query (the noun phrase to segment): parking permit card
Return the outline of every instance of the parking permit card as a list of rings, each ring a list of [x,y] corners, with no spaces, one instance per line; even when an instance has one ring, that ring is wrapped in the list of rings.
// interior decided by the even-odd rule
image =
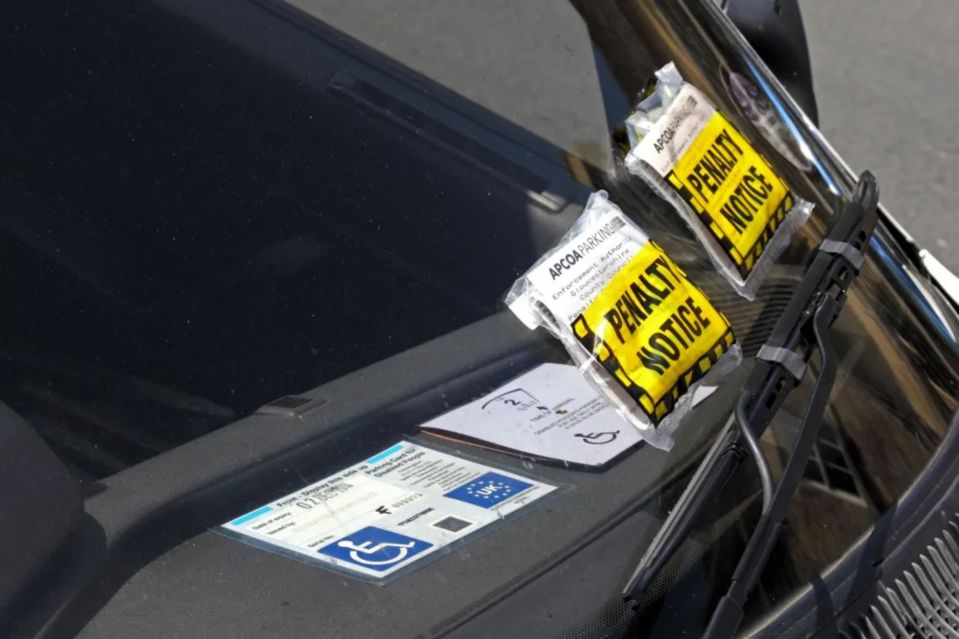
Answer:
[[[746,278],[769,242],[796,202],[786,184],[770,165],[700,91],[691,85],[685,84],[670,107],[632,152],[667,182],[690,207],[732,262],[741,277]]]
[[[356,576],[381,580],[518,511],[555,490],[554,486],[408,442],[401,442],[364,461],[238,517],[221,526],[229,536],[310,560]]]
[[[437,431],[462,435],[540,458],[545,458],[590,466],[601,466],[641,441],[638,430],[625,421],[606,400],[602,398],[574,366],[550,363],[538,367],[479,399],[422,425],[424,431]]]

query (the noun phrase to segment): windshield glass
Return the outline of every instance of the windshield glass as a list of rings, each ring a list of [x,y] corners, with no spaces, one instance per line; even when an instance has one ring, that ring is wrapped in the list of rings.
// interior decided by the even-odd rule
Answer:
[[[640,446],[607,481],[611,496],[646,516],[630,533],[636,555],[619,557],[623,575],[610,574],[610,599],[674,502],[710,439],[726,421],[751,358],[764,342],[837,207],[842,172],[734,41],[716,31],[708,10],[696,2],[406,2],[401,9],[355,0],[304,0],[219,3],[163,0],[147,3],[108,2],[76,12],[54,4],[12,4],[3,9],[0,67],[9,90],[0,102],[0,295],[0,398],[30,422],[82,482],[94,482],[227,426],[280,396],[306,391],[503,312],[502,299],[510,284],[568,229],[592,192],[601,189],[651,235],[730,320],[748,362],[688,419],[673,453]],[[956,408],[956,320],[929,283],[913,271],[887,228],[879,228],[865,268],[833,330],[842,362],[818,444],[773,559],[749,611],[752,619],[774,608],[836,560],[907,488],[935,451]],[[729,289],[672,207],[623,169],[622,126],[651,73],[671,60],[706,94],[816,210],[792,246],[781,258],[754,302]],[[643,614],[655,617],[678,606],[668,595],[684,587],[713,597],[724,585],[757,512],[758,484],[749,467],[741,469],[651,598]],[[775,470],[781,465],[809,394],[808,376],[762,439]],[[501,325],[520,336],[520,323],[506,315]],[[548,345],[546,359],[564,362],[566,355]],[[468,357],[469,343],[449,356]],[[435,405],[433,417],[454,406]]]

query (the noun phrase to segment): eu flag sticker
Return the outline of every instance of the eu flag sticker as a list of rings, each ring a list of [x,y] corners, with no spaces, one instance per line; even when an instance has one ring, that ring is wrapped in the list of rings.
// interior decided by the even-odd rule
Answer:
[[[316,551],[343,562],[350,563],[379,572],[384,572],[414,556],[432,547],[430,543],[380,528],[369,526],[336,541]]]
[[[491,508],[513,496],[531,488],[532,484],[494,472],[488,472],[465,484],[445,494],[444,496],[484,508]]]

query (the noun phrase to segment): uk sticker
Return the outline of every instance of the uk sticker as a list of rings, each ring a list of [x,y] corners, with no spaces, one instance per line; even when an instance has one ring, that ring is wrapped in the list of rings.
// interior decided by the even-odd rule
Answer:
[[[382,580],[520,510],[555,490],[553,486],[407,442],[400,442],[362,462],[231,520],[220,527],[228,534],[258,546],[270,548],[361,577]]]
[[[795,203],[794,198],[787,185],[766,161],[699,90],[686,83],[667,112],[633,150],[637,157],[651,167],[679,194],[732,261],[741,277],[746,278]]]
[[[488,472],[472,481],[445,494],[447,498],[454,499],[486,509],[493,508],[503,501],[532,487],[530,483],[494,472]]]

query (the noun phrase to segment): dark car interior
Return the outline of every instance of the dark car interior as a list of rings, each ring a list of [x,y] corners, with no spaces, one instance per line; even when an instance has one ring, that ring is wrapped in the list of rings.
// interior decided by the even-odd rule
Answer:
[[[211,36],[202,28],[149,3],[109,2],[73,11],[68,3],[19,3],[5,9],[10,30],[1,64],[9,82],[32,90],[0,103],[2,148],[0,261],[18,276],[4,278],[0,372],[5,387],[17,389],[11,400],[82,477],[101,477],[221,426],[284,394],[317,385],[494,312],[507,284],[537,256],[529,227],[558,228],[560,209],[573,193],[586,191],[568,179],[555,150],[507,138],[445,96],[428,94],[393,74],[387,61],[317,24],[312,68],[318,88],[284,76],[256,55]]]

